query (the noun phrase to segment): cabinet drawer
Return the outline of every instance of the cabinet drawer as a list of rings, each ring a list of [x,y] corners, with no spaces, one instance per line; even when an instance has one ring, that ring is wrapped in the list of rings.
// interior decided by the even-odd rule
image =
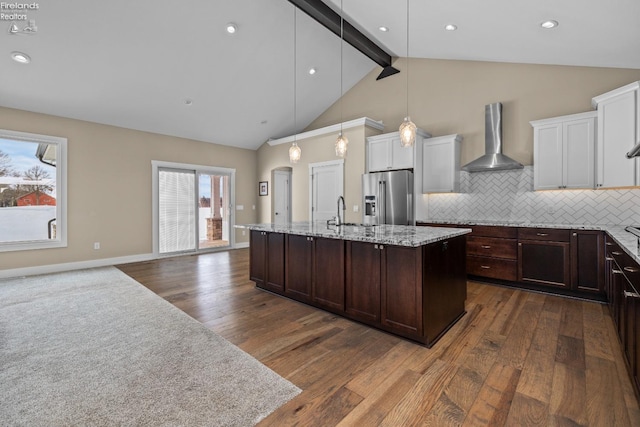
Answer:
[[[571,233],[570,230],[562,229],[529,228],[518,228],[518,239],[523,240],[539,240],[548,241],[569,242]]]
[[[471,255],[517,260],[517,240],[513,239],[508,239],[484,237],[479,237],[472,235],[467,238],[467,253]]]
[[[517,261],[515,260],[498,259],[478,256],[468,255],[467,258],[467,274],[505,280],[514,281],[517,279]]]
[[[518,229],[515,227],[491,226],[481,225],[473,225],[473,226],[468,227],[472,229],[472,235],[475,236],[496,237],[499,238],[517,238]]]

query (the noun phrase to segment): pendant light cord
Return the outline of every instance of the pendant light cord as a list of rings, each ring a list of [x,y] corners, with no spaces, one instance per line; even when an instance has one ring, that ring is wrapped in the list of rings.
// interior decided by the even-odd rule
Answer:
[[[294,144],[296,144],[297,130],[297,116],[296,112],[297,108],[296,109],[297,101],[296,95],[297,83],[297,74],[296,70],[297,64],[296,58],[297,48],[297,7],[294,7],[294,33],[293,37],[294,43],[293,68],[294,74],[293,78],[294,86],[293,96],[294,114]]]
[[[343,14],[343,4],[342,0],[341,0],[340,4],[341,12],[341,24],[340,47],[340,105],[340,131],[341,137],[343,132],[343,35],[343,25],[344,21]]]
[[[406,105],[407,115],[407,120],[409,117],[409,15],[409,0],[407,0],[407,52],[406,59],[407,63],[406,80],[406,99],[407,107]]]

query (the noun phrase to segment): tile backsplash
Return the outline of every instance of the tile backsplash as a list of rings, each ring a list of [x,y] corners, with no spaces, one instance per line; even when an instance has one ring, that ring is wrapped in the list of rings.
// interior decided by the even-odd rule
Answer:
[[[476,220],[565,224],[588,224],[617,225],[640,224],[640,189],[533,191],[533,166],[527,166],[523,169],[506,171],[473,173],[461,172],[461,192],[454,194],[432,194],[423,196],[428,199],[428,220]]]

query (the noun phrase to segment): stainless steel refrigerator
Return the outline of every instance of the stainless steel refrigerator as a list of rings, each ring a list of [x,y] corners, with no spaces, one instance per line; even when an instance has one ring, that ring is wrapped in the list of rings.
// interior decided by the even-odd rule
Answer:
[[[362,175],[363,201],[363,223],[369,225],[385,224],[408,225],[414,225],[413,204],[413,172],[405,170],[399,171],[377,172]]]

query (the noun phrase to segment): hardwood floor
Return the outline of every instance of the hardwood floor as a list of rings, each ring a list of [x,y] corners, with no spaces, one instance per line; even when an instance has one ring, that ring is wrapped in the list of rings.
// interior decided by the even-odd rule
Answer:
[[[301,388],[303,392],[261,422],[260,426],[374,426],[432,425],[437,426],[640,426],[640,410],[627,373],[612,322],[606,305],[468,282],[467,314],[431,349],[257,289],[249,279],[249,249],[224,252],[159,260],[118,266],[123,271]]]

